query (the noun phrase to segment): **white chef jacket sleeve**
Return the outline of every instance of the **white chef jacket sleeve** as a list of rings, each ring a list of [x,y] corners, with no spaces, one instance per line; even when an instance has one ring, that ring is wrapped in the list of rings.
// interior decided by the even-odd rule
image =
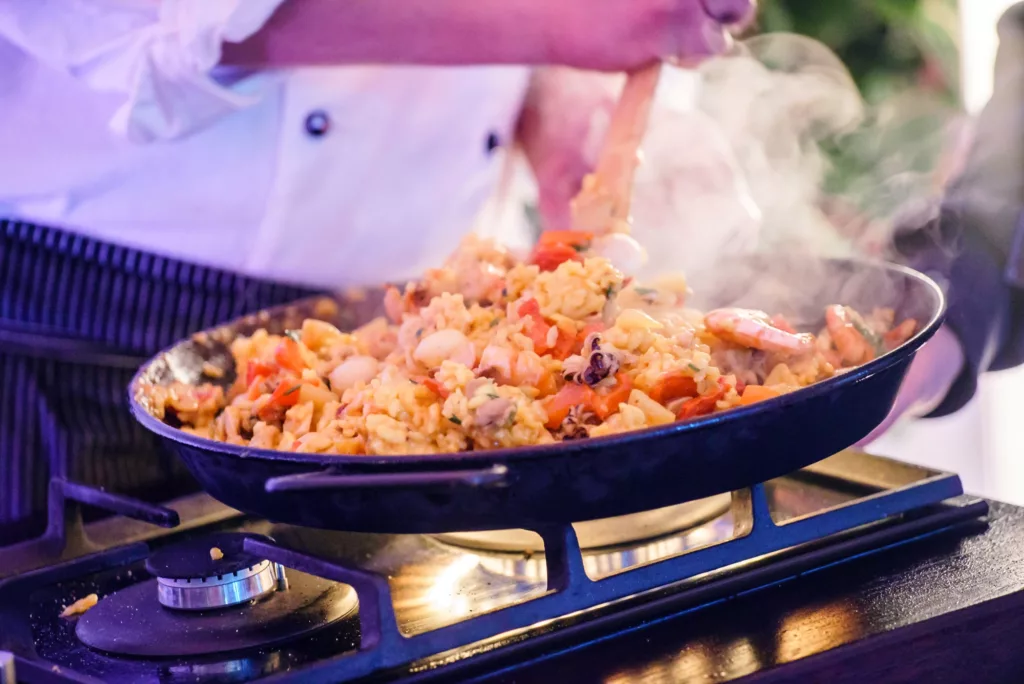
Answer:
[[[260,98],[250,87],[244,92],[216,79],[215,74],[223,42],[241,42],[256,32],[285,0],[0,0],[0,40],[6,39],[41,62],[76,77],[98,91],[124,94],[125,100],[110,122],[113,131],[138,143],[168,140],[186,136],[231,112],[249,106]]]

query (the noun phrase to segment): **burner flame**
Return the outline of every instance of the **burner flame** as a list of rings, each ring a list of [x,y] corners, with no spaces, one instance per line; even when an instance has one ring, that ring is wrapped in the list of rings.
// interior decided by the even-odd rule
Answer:
[[[460,587],[465,579],[480,566],[480,560],[478,556],[468,554],[458,558],[439,573],[425,596],[432,609],[440,613],[446,613],[459,617],[464,617],[470,613],[471,609],[470,599],[460,591]]]

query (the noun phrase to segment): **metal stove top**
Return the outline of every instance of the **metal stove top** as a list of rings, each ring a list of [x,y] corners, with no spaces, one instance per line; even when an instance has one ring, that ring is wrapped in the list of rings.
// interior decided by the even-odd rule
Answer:
[[[465,664],[503,657],[556,640],[583,640],[641,616],[706,603],[985,513],[985,503],[963,497],[959,477],[850,451],[799,472],[732,495],[731,505],[701,524],[661,538],[637,540],[614,547],[581,550],[572,528],[539,531],[546,553],[506,553],[419,535],[374,535],[320,531],[247,518],[201,495],[158,508],[57,481],[48,535],[45,539],[0,551],[0,650],[12,653],[18,682],[196,682],[400,680],[450,676]],[[158,600],[159,581],[149,571],[174,565],[172,582],[187,588],[194,573],[200,590],[228,585],[266,560],[281,583],[262,585],[249,601],[228,600],[218,609],[182,611]],[[147,519],[149,523],[119,517],[82,527],[74,514],[79,500]],[[61,618],[62,608],[94,592],[101,602],[83,616]],[[205,569],[192,573],[168,561],[187,549]],[[229,548],[231,558],[213,559],[216,544]],[[165,530],[148,523],[178,525]]]

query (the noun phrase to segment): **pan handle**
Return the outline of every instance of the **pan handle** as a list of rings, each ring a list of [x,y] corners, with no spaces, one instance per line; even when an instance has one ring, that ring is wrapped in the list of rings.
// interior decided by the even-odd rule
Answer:
[[[287,491],[338,490],[372,487],[393,487],[439,485],[460,485],[476,487],[485,486],[500,486],[504,484],[508,470],[506,465],[497,464],[489,468],[466,470],[361,474],[344,474],[331,469],[319,472],[295,474],[271,478],[266,481],[264,490],[270,493]]]

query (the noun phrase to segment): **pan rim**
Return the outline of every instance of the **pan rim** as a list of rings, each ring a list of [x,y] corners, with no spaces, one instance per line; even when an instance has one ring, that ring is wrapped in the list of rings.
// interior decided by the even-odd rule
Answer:
[[[432,470],[473,467],[486,468],[498,463],[509,464],[570,454],[586,457],[587,452],[628,446],[637,442],[658,441],[684,433],[697,432],[713,426],[738,422],[769,407],[782,408],[817,399],[833,390],[855,384],[902,361],[906,355],[912,355],[932,337],[944,321],[947,305],[946,295],[932,278],[909,267],[880,260],[860,258],[826,258],[822,260],[869,265],[897,273],[918,282],[931,291],[937,304],[930,321],[913,337],[898,347],[861,366],[782,396],[687,421],[600,437],[541,445],[438,454],[382,455],[327,455],[298,453],[234,445],[193,435],[157,419],[137,400],[137,388],[142,378],[153,364],[181,344],[181,340],[157,353],[138,369],[128,386],[129,404],[132,415],[143,427],[162,438],[197,449],[243,460],[264,460],[325,468],[333,466],[359,466],[361,470],[385,469],[392,471],[421,468],[426,465]]]

